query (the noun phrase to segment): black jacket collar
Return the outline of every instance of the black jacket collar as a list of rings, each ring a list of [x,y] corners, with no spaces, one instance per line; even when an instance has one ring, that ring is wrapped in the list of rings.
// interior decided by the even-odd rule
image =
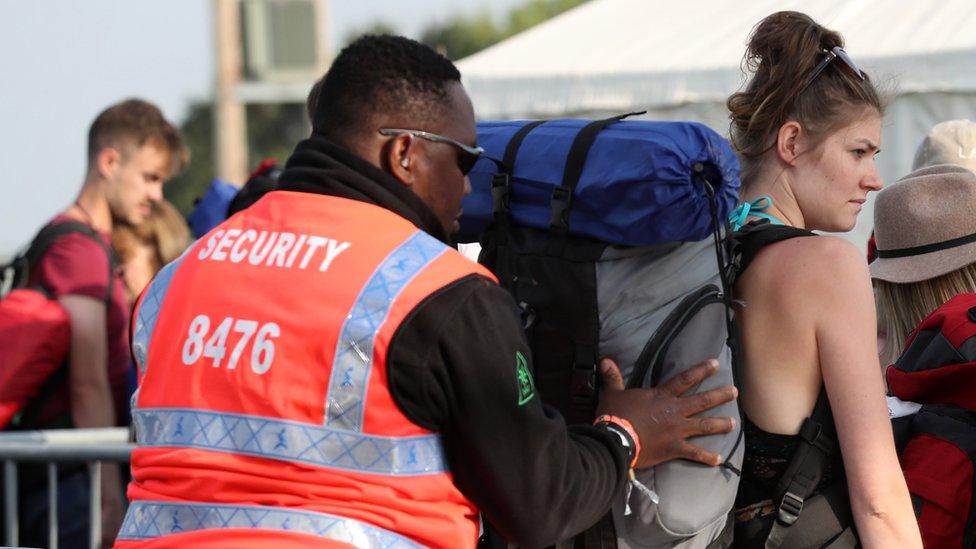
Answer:
[[[394,177],[322,136],[315,134],[298,144],[280,177],[278,188],[282,190],[323,194],[362,201],[382,207],[408,220],[422,230],[446,243],[450,243],[448,235],[431,209],[416,195]]]

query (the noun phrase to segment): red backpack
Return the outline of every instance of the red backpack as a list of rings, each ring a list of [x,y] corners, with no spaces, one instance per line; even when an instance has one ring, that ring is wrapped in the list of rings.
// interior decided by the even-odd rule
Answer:
[[[81,233],[92,238],[105,248],[109,258],[109,270],[114,270],[114,256],[103,240],[91,227],[79,222],[68,221],[44,227],[36,236],[27,250],[7,265],[0,267],[0,429],[42,427],[31,423],[45,402],[67,378],[67,358],[70,345],[70,321],[67,313],[57,300],[51,298],[43,288],[28,287],[29,271],[58,238],[74,233]],[[112,285],[109,284],[106,299],[108,304]]]
[[[923,405],[911,419],[907,443],[900,447],[900,460],[915,509],[925,548],[976,548],[976,417],[976,294],[959,294],[932,312],[910,335],[903,352],[895,364],[889,367],[886,373],[890,395]]]

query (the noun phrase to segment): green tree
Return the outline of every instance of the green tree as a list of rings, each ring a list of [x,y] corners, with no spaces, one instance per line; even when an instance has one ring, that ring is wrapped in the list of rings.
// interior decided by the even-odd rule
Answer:
[[[436,49],[441,53],[451,59],[461,59],[499,41],[505,37],[505,30],[498,27],[489,12],[484,11],[473,16],[457,16],[442,24],[436,24],[423,31],[420,41]]]
[[[508,17],[508,25],[506,29],[506,38],[523,31],[582,4],[588,0],[530,0],[525,4],[510,10]]]
[[[185,142],[192,154],[191,161],[187,168],[164,187],[164,194],[182,213],[187,214],[193,209],[196,200],[204,194],[215,176],[214,120],[213,105],[210,101],[193,104],[181,127]],[[305,110],[305,104],[259,104],[247,106],[248,166],[255,167],[265,158],[275,158],[282,163],[286,160],[294,145],[309,134],[310,127]],[[245,182],[239,181],[234,183],[240,185]]]
[[[381,35],[386,34],[395,35],[399,33],[395,26],[385,21],[380,20],[373,23],[368,26],[361,29],[354,30],[345,34],[343,42],[343,47],[351,43],[360,37],[368,34],[377,35]]]
[[[420,40],[453,60],[461,59],[488,47],[502,40],[547,20],[567,10],[586,2],[588,0],[528,0],[525,4],[511,9],[505,18],[503,24],[498,24],[486,10],[471,16],[458,15],[445,22],[429,26],[422,32]]]

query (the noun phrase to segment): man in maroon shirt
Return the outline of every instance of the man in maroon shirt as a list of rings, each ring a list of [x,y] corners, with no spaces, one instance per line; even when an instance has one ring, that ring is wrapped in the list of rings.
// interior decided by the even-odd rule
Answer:
[[[131,99],[111,106],[98,115],[90,127],[88,139],[88,165],[83,185],[73,204],[49,223],[56,224],[68,221],[82,222],[94,229],[105,242],[105,247],[84,233],[71,233],[56,240],[31,271],[30,283],[42,286],[56,298],[68,313],[72,325],[67,382],[43,412],[49,427],[67,423],[76,428],[106,427],[129,424],[124,416],[127,378],[130,365],[127,334],[129,311],[119,271],[110,272],[107,253],[113,221],[137,225],[149,215],[154,203],[162,199],[162,184],[182,168],[188,158],[178,130],[166,120],[156,106],[141,100]],[[111,545],[121,521],[121,492],[118,467],[102,466],[102,533],[104,542]],[[29,515],[38,510],[43,523],[46,509],[25,509]],[[60,533],[62,539],[74,537],[70,531]],[[79,511],[64,509],[60,516]],[[73,534],[87,536],[87,531]]]

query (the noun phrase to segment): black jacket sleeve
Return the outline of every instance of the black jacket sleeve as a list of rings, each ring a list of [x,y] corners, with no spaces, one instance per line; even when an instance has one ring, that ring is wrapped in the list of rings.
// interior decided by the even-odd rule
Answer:
[[[481,277],[469,277],[440,291],[421,304],[398,330],[390,344],[389,381],[394,399],[410,420],[442,435],[453,476],[459,489],[478,506],[485,518],[510,542],[529,547],[547,546],[588,528],[608,511],[614,497],[626,482],[626,451],[618,439],[602,430],[588,426],[567,427],[559,413],[543,404],[538,394],[527,400],[524,382],[521,393],[516,354],[521,352],[531,369],[531,355],[512,299],[503,289]]]

